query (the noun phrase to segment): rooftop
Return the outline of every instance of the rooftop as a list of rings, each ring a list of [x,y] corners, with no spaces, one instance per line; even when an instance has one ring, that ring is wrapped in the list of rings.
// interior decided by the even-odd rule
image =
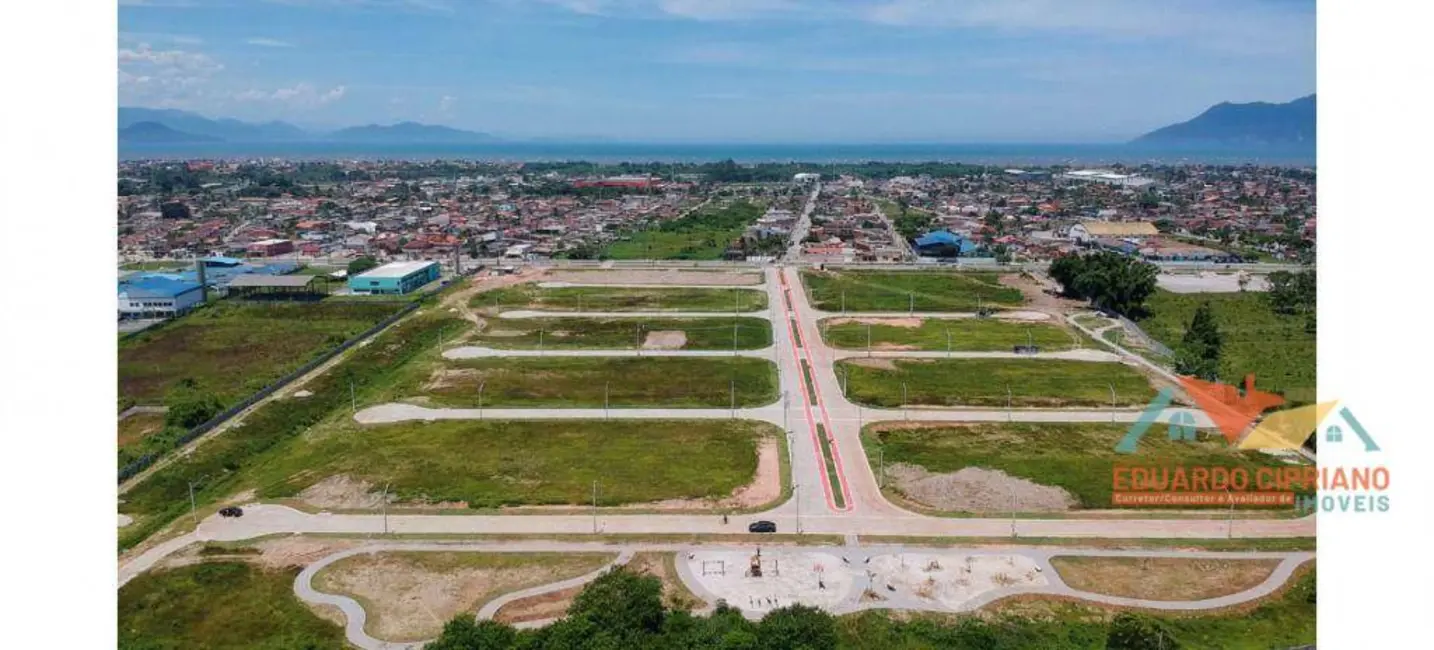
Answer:
[[[410,262],[393,262],[373,269],[354,277],[357,278],[400,278],[438,263],[433,261],[412,261]]]

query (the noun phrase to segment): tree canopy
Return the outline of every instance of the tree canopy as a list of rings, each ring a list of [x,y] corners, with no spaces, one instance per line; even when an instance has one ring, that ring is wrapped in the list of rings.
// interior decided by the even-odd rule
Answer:
[[[1204,302],[1197,308],[1186,330],[1181,343],[1176,353],[1176,372],[1211,381],[1218,380],[1222,350],[1223,339],[1210,302]]]
[[[1089,300],[1094,307],[1110,310],[1128,317],[1133,317],[1143,312],[1144,302],[1156,289],[1157,266],[1138,259],[1110,251],[1102,251],[1094,253],[1061,257],[1050,264],[1049,275],[1062,285],[1064,296]]]

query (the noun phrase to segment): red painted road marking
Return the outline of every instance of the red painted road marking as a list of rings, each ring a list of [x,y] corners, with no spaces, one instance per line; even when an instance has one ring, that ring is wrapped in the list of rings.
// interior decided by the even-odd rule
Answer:
[[[812,374],[812,385],[817,397],[817,404],[821,412],[823,423],[829,437],[831,452],[838,480],[844,500],[845,507],[838,510],[842,511],[851,511],[854,505],[849,486],[844,473],[844,468],[839,448],[835,436],[835,431],[831,423],[829,415],[825,407],[816,373],[816,366],[811,335],[798,324],[798,328],[801,335],[807,343],[803,349],[808,358]],[[796,319],[800,324],[800,316]]]
[[[845,512],[852,511],[853,503],[844,473],[839,450],[830,420],[822,403],[820,390],[817,379],[815,363],[810,353],[811,340],[805,330],[792,331],[792,323],[796,315],[794,305],[788,303],[791,311],[786,320],[790,336],[795,343],[795,337],[799,332],[804,340],[802,352],[808,359],[807,369],[810,373],[812,390],[816,395],[816,405],[821,410],[831,452],[834,467],[843,498],[843,506],[836,506],[827,474],[827,460],[821,449],[821,445],[812,418],[811,404],[806,402],[805,407],[815,447],[814,451],[820,464],[822,482],[829,506],[834,511]],[[802,372],[802,387],[804,402],[808,399],[806,388],[807,372],[802,371],[802,361],[794,346],[792,352],[799,372]],[[784,275],[779,270],[779,276],[785,293],[789,294],[791,290]]]
[[[810,402],[810,396],[806,388],[806,374],[803,370],[802,362],[797,352],[795,334],[792,328],[792,313],[783,314],[783,320],[789,335],[789,339],[792,343],[790,347],[799,381],[805,415],[809,426],[809,433],[815,455],[821,471],[821,483],[826,500],[830,509],[837,511],[830,483],[826,478],[826,462],[823,455]],[[784,295],[788,290],[785,279],[779,271],[779,278],[783,286]]]

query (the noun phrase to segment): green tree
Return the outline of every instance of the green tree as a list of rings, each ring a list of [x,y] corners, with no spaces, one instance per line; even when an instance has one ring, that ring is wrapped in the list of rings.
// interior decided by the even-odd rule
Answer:
[[[1317,296],[1317,285],[1315,271],[1311,269],[1298,272],[1279,271],[1269,274],[1268,279],[1270,287],[1267,297],[1271,307],[1275,312],[1288,315],[1310,313],[1315,311]]]
[[[1103,251],[1090,254],[1065,256],[1051,263],[1048,274],[1061,285],[1064,296],[1089,300],[1096,308],[1107,309],[1133,318],[1144,311],[1144,303],[1156,288],[1157,267],[1141,260],[1110,251]]]
[[[1180,644],[1162,627],[1154,620],[1147,616],[1123,612],[1114,617],[1111,622],[1106,644],[1107,650],[1178,650]]]
[[[659,578],[644,575],[619,567],[594,580],[575,598],[568,612],[569,619],[588,621],[605,636],[621,639],[635,639],[661,630],[665,612],[662,602],[662,586]]]
[[[360,274],[378,266],[378,261],[371,257],[365,256],[351,261],[347,267],[347,274],[351,277]]]
[[[834,618],[828,613],[817,608],[801,605],[793,605],[775,610],[767,614],[757,626],[761,645],[764,650],[822,650],[836,647],[838,639]]]
[[[209,420],[223,409],[223,403],[212,393],[199,387],[192,379],[186,378],[179,381],[169,392],[165,398],[166,411],[165,422],[167,426],[189,429]]]
[[[190,219],[192,216],[189,206],[182,202],[174,201],[161,204],[160,209],[162,218],[169,219]]]
[[[446,623],[439,638],[425,646],[425,650],[505,650],[514,646],[517,636],[515,630],[507,625],[489,620],[478,622],[470,615],[460,615]]]
[[[1223,339],[1210,302],[1205,302],[1198,307],[1187,327],[1176,355],[1176,372],[1211,381],[1218,380],[1222,353]]]

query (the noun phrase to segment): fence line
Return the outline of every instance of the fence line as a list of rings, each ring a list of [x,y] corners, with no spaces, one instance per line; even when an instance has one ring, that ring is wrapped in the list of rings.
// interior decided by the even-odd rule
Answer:
[[[385,318],[363,332],[347,340],[297,369],[276,380],[243,400],[191,429],[178,439],[168,453],[184,446],[264,399],[355,345],[360,341],[385,329],[420,306],[419,301],[413,301],[397,312]],[[152,453],[136,459],[119,470],[118,482],[122,483],[155,463],[164,454]]]

